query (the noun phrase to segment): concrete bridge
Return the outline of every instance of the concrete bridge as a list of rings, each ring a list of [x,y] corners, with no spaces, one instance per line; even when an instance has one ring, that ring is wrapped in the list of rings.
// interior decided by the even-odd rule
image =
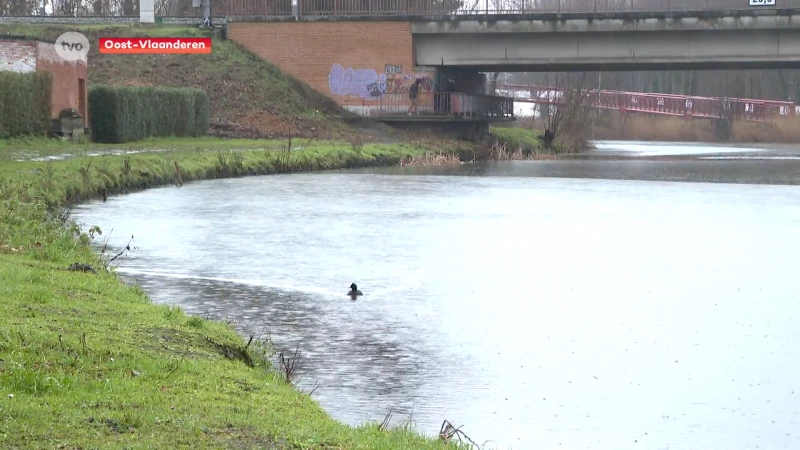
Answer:
[[[526,12],[511,14],[395,15],[352,16],[312,14],[254,16],[228,16],[228,22],[246,21],[287,22],[365,22],[370,23],[403,22],[410,27],[416,65],[458,68],[482,72],[549,71],[598,71],[710,69],[783,68],[800,68],[800,0],[782,0],[790,9],[741,8],[749,0],[741,0],[737,10],[714,10],[587,12],[556,13],[548,12]],[[593,0],[583,0],[581,4],[595,4]],[[694,0],[701,5],[705,0]]]
[[[581,17],[545,17],[541,15],[522,15],[486,18],[459,16],[447,19],[437,18],[415,19],[411,24],[416,64],[495,72],[600,71],[703,69],[800,68],[800,10],[791,10],[750,11],[746,14],[728,11],[673,14],[635,13],[592,14]]]
[[[461,0],[228,0],[226,7],[227,36],[356,113],[369,116],[394,115],[394,121],[405,115],[409,87],[415,79],[423,79],[420,110],[447,116],[454,109],[441,107],[442,94],[453,93],[477,96],[487,95],[484,72],[783,68],[800,67],[800,0],[514,0],[515,10],[506,6],[506,0],[478,0],[479,8],[463,9]],[[469,106],[460,115],[474,121],[507,120],[508,105],[483,97],[457,104]],[[483,105],[477,115],[470,105]]]

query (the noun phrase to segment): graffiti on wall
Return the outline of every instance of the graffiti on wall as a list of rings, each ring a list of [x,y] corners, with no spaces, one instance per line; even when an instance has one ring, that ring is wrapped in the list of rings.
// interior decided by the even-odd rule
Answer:
[[[433,82],[430,74],[426,72],[403,74],[401,65],[386,64],[383,74],[371,69],[363,69],[345,68],[339,64],[333,64],[328,76],[329,88],[332,94],[343,96],[357,96],[364,100],[375,99],[385,94],[393,94],[408,93],[411,86],[416,78],[421,78],[420,93],[432,92]]]
[[[385,67],[385,73],[388,74],[402,74],[402,65],[398,65],[386,64]]]
[[[409,92],[411,86],[417,78],[421,79],[420,87],[420,93],[427,93],[433,91],[433,82],[431,77],[428,73],[397,74],[387,74],[385,93],[390,94],[405,94]]]
[[[368,98],[376,96],[370,89],[375,90],[375,86],[385,85],[385,74],[378,75],[376,71],[372,69],[361,69],[345,68],[338,64],[332,65],[328,76],[329,88],[332,94],[343,96],[357,96],[363,98]]]

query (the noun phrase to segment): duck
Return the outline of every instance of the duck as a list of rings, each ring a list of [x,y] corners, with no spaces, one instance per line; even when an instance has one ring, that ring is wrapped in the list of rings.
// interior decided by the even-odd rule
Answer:
[[[357,289],[357,285],[354,283],[353,282],[350,286],[351,290],[348,293],[348,295],[353,296],[360,296],[364,294],[359,290]]]

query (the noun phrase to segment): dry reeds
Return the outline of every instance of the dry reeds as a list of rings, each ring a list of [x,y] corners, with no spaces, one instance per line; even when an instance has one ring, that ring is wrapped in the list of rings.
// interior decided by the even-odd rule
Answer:
[[[292,384],[295,378],[299,360],[299,344],[293,355],[289,357],[285,356],[283,352],[279,352],[279,359],[280,369],[286,383]]]
[[[455,428],[448,420],[444,420],[442,425],[440,429],[439,436],[441,440],[445,443],[450,442],[454,437],[458,439],[459,443],[463,443],[465,441],[476,447],[480,447],[462,431],[461,432],[461,427]]]
[[[598,118],[593,129],[593,140],[627,140],[681,142],[718,142],[723,141],[714,133],[714,123],[710,120],[686,120],[680,117],[639,115],[632,115],[625,118],[615,114]],[[745,143],[800,143],[800,117],[781,117],[771,122],[765,123],[738,121],[734,122],[731,134],[730,142]]]
[[[738,122],[734,124],[732,135],[732,140],[736,142],[757,142],[780,143],[800,143],[800,117],[782,117],[768,123],[746,122]]]
[[[389,425],[392,415],[392,410],[390,409],[386,416],[385,416],[383,420],[378,426],[379,431],[384,431],[388,430]]]
[[[404,158],[399,162],[399,166],[436,166],[461,164],[460,156],[455,153],[446,153],[426,152],[425,154]]]
[[[494,161],[513,160],[549,160],[558,159],[558,155],[553,153],[530,151],[526,151],[521,147],[519,147],[515,150],[510,150],[506,144],[496,143],[489,150],[489,159]]]

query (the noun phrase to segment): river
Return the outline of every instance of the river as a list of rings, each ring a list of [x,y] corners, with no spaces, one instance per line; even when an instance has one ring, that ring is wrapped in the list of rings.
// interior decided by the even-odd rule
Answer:
[[[800,293],[795,262],[800,252],[800,189],[800,153],[789,146],[750,147],[600,142],[591,159],[486,163],[474,166],[370,169],[207,181],[145,191],[81,205],[73,211],[78,222],[114,231],[109,242],[118,250],[134,235],[135,250],[116,262],[127,281],[140,284],[155,302],[179,305],[188,312],[218,319],[232,319],[243,333],[269,334],[280,350],[301,352],[301,389],[319,385],[312,395],[337,419],[353,424],[382,419],[392,409],[395,423],[411,418],[417,430],[433,436],[446,418],[487,448],[742,449],[800,449]],[[354,301],[345,295],[353,281],[365,295]]]

